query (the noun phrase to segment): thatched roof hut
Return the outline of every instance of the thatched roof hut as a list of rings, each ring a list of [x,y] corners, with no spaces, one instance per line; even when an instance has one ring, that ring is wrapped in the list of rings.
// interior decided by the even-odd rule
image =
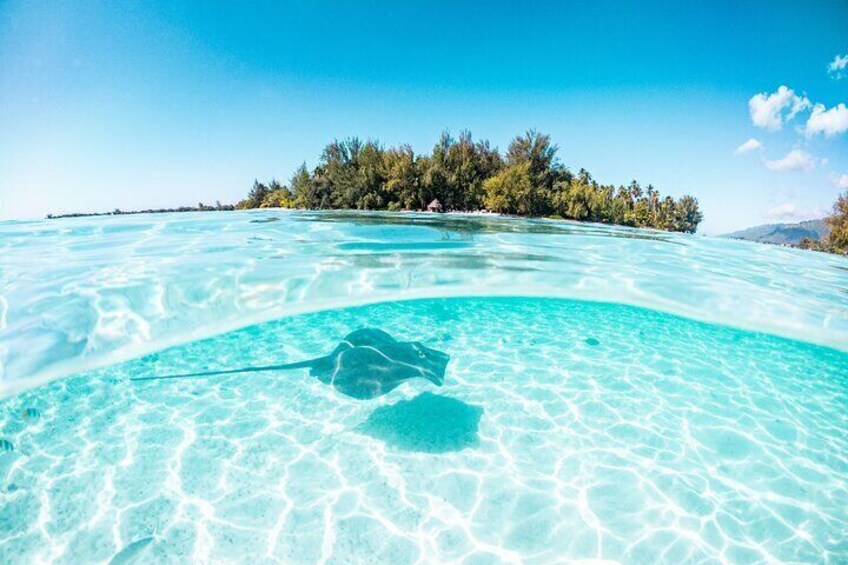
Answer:
[[[427,211],[430,212],[442,212],[443,210],[441,203],[436,199],[434,199],[427,207]]]

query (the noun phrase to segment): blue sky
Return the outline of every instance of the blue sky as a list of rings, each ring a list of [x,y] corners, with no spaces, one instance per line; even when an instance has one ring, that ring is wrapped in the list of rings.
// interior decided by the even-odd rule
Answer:
[[[838,105],[848,99],[848,43],[848,2],[743,2],[591,3],[423,2],[419,3],[267,2],[256,3],[86,2],[0,0],[0,219],[37,217],[62,212],[236,201],[256,178],[287,178],[302,160],[313,166],[324,144],[334,138],[356,135],[390,144],[409,142],[420,152],[429,151],[440,131],[468,129],[504,149],[513,135],[532,127],[551,134],[560,147],[560,159],[572,169],[587,168],[600,182],[626,183],[635,178],[666,193],[697,195],[706,215],[702,232],[719,233],[772,220],[792,220],[823,215],[848,181],[848,110]],[[746,153],[735,151],[750,138],[757,140]]]

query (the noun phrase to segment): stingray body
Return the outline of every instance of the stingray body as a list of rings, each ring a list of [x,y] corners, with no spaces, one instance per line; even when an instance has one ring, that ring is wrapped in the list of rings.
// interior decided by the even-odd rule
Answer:
[[[358,399],[369,399],[381,396],[393,390],[407,380],[414,378],[423,378],[438,386],[443,384],[446,367],[450,357],[445,353],[429,348],[418,342],[400,342],[384,331],[371,328],[364,328],[348,334],[330,355],[295,363],[176,375],[146,377],[136,378],[131,380],[151,380],[198,377],[251,372],[288,370],[308,368],[311,376],[335,388],[343,394]]]

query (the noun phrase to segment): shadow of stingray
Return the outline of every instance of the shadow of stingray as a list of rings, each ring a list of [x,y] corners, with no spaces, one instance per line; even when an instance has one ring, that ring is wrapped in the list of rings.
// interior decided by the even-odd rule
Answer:
[[[405,451],[429,453],[443,453],[460,451],[466,448],[473,448],[479,446],[478,425],[484,411],[482,407],[468,404],[457,399],[425,392],[410,400],[402,401],[376,409],[359,429],[364,434],[384,442],[389,446]]]

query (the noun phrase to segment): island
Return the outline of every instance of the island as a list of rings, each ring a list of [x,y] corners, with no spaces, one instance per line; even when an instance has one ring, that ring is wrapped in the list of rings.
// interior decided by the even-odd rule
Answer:
[[[523,216],[568,219],[694,233],[703,217],[696,198],[686,195],[679,198],[664,197],[650,184],[644,188],[635,180],[627,186],[601,185],[584,168],[573,174],[557,157],[558,148],[547,135],[530,130],[513,138],[504,156],[486,140],[474,140],[470,132],[462,131],[457,138],[444,131],[429,154],[416,154],[408,143],[386,149],[376,140],[363,141],[355,137],[331,142],[324,148],[317,166],[311,171],[302,163],[286,185],[273,178],[268,183],[255,181],[247,197],[235,206],[240,209],[273,208],[445,211],[469,212],[482,211]]]

